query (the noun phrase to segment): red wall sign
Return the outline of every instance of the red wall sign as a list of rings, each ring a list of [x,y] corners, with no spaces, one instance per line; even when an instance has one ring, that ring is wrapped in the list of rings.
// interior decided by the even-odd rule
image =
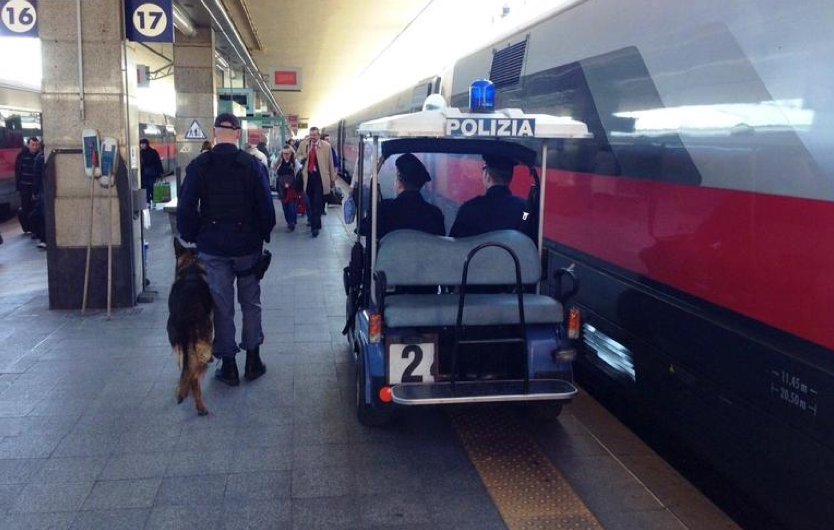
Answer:
[[[297,85],[297,71],[275,71],[274,74],[273,83],[276,85]]]
[[[272,71],[271,79],[270,77],[272,91],[273,90],[280,91],[301,91],[301,68],[277,68]]]

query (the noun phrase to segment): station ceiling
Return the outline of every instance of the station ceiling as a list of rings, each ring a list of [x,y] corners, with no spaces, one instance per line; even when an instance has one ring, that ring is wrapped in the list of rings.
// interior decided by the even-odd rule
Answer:
[[[307,119],[325,102],[328,95],[358,76],[432,0],[306,0],[302,2],[277,2],[273,0],[222,0],[262,73],[271,73],[275,68],[298,67],[302,69],[302,88],[300,92],[274,92],[275,97],[285,114],[295,114]]]

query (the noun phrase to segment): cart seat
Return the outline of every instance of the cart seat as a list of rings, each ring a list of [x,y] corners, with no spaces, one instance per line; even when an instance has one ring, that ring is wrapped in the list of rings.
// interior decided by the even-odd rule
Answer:
[[[397,294],[386,296],[383,314],[387,327],[436,327],[456,325],[459,298],[458,294]],[[519,324],[518,298],[516,294],[467,294],[463,315],[463,324],[470,326],[485,326]],[[563,321],[563,308],[558,301],[544,295],[524,294],[524,310],[526,324],[557,324]]]
[[[446,286],[460,286],[465,258],[475,246],[490,242],[500,243],[512,249],[519,260],[522,283],[527,286],[534,285],[541,279],[541,266],[537,249],[531,239],[521,232],[510,230],[502,230],[465,238],[451,238],[410,230],[398,230],[388,234],[380,241],[375,270],[383,273],[387,287]],[[431,326],[456,326],[459,294],[446,294],[387,294],[383,302],[383,318],[388,327]],[[519,324],[518,299],[516,294],[504,293],[486,294],[467,293],[463,316],[464,325],[486,325]],[[509,253],[499,248],[485,248],[472,258],[467,279],[468,288],[475,286],[516,286],[515,265]],[[555,324],[563,321],[563,308],[558,301],[544,295],[524,294],[525,322],[532,324]]]

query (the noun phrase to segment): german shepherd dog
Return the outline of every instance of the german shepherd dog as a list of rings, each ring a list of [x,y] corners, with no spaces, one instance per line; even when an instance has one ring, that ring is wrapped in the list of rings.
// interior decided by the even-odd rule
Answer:
[[[181,373],[176,390],[177,403],[181,403],[191,391],[199,415],[204,415],[208,413],[202,397],[200,381],[212,356],[213,325],[212,316],[213,302],[206,276],[205,266],[199,259],[195,249],[184,247],[175,236],[174,243],[176,258],[175,280],[170,291],[168,303],[169,313],[167,328],[170,343],[176,354]]]

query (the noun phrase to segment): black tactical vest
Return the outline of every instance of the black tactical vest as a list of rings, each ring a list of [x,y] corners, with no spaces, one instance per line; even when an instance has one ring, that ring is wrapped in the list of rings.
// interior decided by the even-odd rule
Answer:
[[[257,179],[250,174],[252,156],[239,149],[236,154],[222,155],[210,151],[202,155],[202,186],[200,192],[200,216],[203,224],[212,223],[237,224],[242,228],[255,229],[255,217],[254,186],[258,184]]]

